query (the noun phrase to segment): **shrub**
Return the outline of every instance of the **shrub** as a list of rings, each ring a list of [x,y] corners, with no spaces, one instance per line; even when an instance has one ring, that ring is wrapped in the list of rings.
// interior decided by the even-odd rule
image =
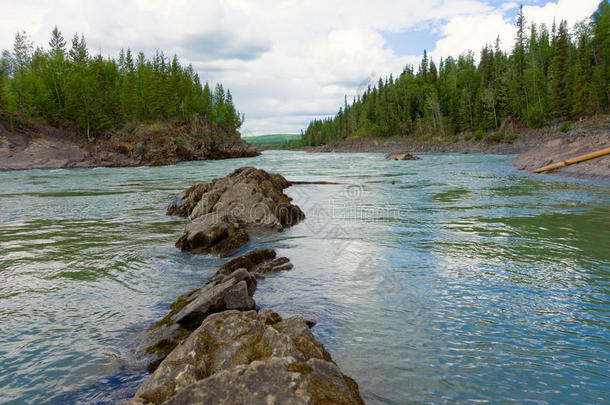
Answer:
[[[478,142],[482,140],[485,136],[485,134],[483,130],[480,129],[476,131],[473,138],[475,142]]]
[[[572,128],[570,122],[565,122],[560,126],[559,130],[564,133],[565,133],[569,132]]]
[[[488,135],[486,139],[487,140],[491,142],[499,142],[503,141],[504,137],[504,135],[500,132],[496,132],[496,133]]]

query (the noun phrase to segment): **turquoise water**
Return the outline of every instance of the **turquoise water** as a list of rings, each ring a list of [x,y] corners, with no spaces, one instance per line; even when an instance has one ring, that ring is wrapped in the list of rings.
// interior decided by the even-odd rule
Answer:
[[[168,303],[184,292],[202,284],[225,259],[181,253],[173,245],[184,225],[181,219],[164,216],[165,206],[174,195],[191,184],[226,175],[239,166],[249,165],[284,174],[288,179],[339,181],[344,185],[297,185],[286,190],[308,215],[306,221],[283,233],[255,235],[250,246],[271,246],[292,259],[295,269],[262,280],[255,295],[258,306],[273,308],[283,315],[300,314],[319,320],[314,332],[345,372],[357,380],[367,404],[384,404],[460,402],[523,403],[604,403],[610,396],[610,192],[608,183],[517,173],[507,166],[508,156],[425,154],[419,162],[386,162],[381,154],[311,154],[299,152],[268,152],[254,159],[186,163],[170,167],[113,168],[4,172],[0,178],[0,403],[108,403],[130,396],[146,375],[134,354],[139,332],[166,313]]]

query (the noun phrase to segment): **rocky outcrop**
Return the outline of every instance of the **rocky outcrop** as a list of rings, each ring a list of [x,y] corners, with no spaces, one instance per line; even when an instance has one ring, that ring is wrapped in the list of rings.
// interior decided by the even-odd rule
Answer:
[[[268,270],[274,262],[288,264],[288,258],[277,259],[273,249],[254,249],[222,266],[204,286],[179,298],[172,306],[171,312],[148,332],[161,328],[175,328],[174,344],[165,357],[159,359],[151,370],[152,374],[139,388],[134,397],[122,404],[290,404],[363,404],[356,382],[342,373],[322,344],[316,340],[310,329],[315,324],[299,316],[284,319],[272,310],[256,311],[252,297],[256,284],[255,275]],[[157,342],[156,347],[163,347],[166,343]]]
[[[291,204],[291,198],[282,192],[291,184],[280,174],[269,174],[263,170],[250,167],[244,167],[223,178],[216,179],[209,183],[197,184],[184,191],[171,202],[167,210],[167,215],[176,215],[188,218],[185,230],[175,245],[183,250],[195,253],[213,253],[223,255],[232,253],[247,243],[249,239],[247,228],[258,227],[280,231],[301,221],[305,216],[298,206]]]
[[[386,153],[385,159],[390,160],[420,160],[420,158],[409,153],[405,152],[391,152],[387,154]]]
[[[109,167],[148,165],[155,166],[175,164],[182,161],[226,159],[257,156],[261,153],[252,146],[241,140],[239,133],[235,131],[229,132],[218,129],[213,129],[200,120],[195,119],[191,122],[185,122],[141,124],[135,127],[110,130],[90,140],[74,129],[53,127],[41,122],[0,110],[0,170],[18,170],[40,168]]]
[[[170,305],[170,311],[164,318],[148,329],[140,350],[141,356],[148,358],[148,370],[154,370],[167,354],[181,341],[200,325],[203,320],[211,314],[233,309],[242,310],[249,310],[255,308],[252,297],[257,285],[257,278],[262,278],[266,274],[289,270],[294,268],[287,257],[278,258],[275,249],[261,249],[257,248],[227,262],[200,288],[182,295]]]
[[[145,340],[142,346],[145,353],[150,356],[148,370],[154,370],[163,358],[176,347],[178,343],[196,329],[207,316],[211,314],[233,309],[244,310],[254,309],[255,305],[252,298],[257,282],[255,276],[245,269],[238,269],[226,275],[219,275],[211,279],[202,287],[181,296],[170,306],[171,311],[160,321],[149,329]]]

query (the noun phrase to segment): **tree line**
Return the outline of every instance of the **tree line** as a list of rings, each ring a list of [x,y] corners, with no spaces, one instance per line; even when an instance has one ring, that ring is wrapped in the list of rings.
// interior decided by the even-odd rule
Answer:
[[[129,50],[121,50],[118,60],[97,55],[92,55],[83,36],[74,35],[70,47],[56,26],[52,33],[47,49],[35,47],[25,31],[16,34],[12,52],[5,49],[0,58],[0,109],[16,112],[29,117],[41,117],[52,125],[62,127],[76,127],[89,138],[102,134],[106,130],[120,127],[129,124],[159,120],[170,121],[188,121],[198,116],[208,125],[228,134],[240,127],[244,119],[235,108],[230,90],[225,90],[220,82],[212,90],[207,82],[203,85],[191,65],[183,67],[176,56],[169,60],[162,52],[156,52],[152,59],[147,59],[142,51],[135,55]]]
[[[409,64],[396,79],[391,75],[359,95],[349,105],[347,98],[334,118],[312,120],[303,136],[303,143],[314,146],[352,135],[402,136],[453,135],[463,132],[483,132],[496,131],[509,116],[532,128],[541,127],[553,120],[572,119],[607,113],[610,105],[610,2],[603,0],[596,11],[588,20],[578,23],[570,30],[565,20],[553,25],[550,30],[543,24],[527,23],[521,6],[516,21],[516,38],[511,53],[502,52],[498,36],[494,45],[486,45],[481,51],[478,64],[471,50],[457,58],[449,57],[440,60],[438,67],[425,52],[417,71]]]

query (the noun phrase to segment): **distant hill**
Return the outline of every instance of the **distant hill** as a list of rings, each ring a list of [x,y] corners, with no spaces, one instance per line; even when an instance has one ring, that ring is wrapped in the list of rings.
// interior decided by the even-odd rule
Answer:
[[[252,136],[246,137],[242,137],[242,140],[261,149],[282,149],[287,148],[296,147],[300,146],[301,142],[301,134],[269,134],[268,135]]]

